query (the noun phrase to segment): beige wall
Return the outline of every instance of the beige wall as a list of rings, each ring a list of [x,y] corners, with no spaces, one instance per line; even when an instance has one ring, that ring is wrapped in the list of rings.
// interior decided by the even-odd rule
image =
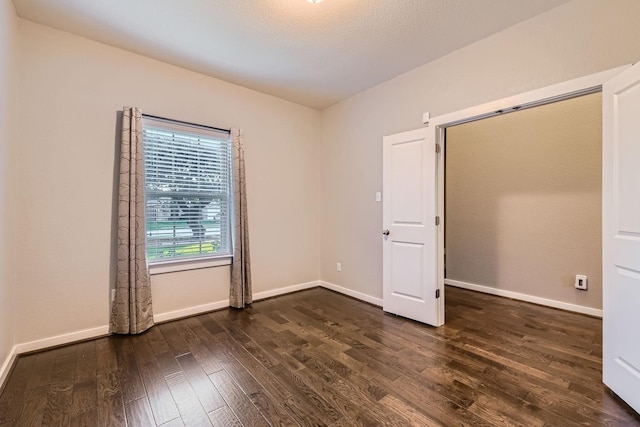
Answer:
[[[15,343],[22,343],[107,325],[109,309],[109,289],[113,281],[112,262],[114,159],[116,113],[124,105],[136,105],[147,113],[227,127],[238,126],[245,130],[254,291],[262,292],[319,279],[378,298],[382,296],[381,205],[374,200],[374,193],[381,190],[381,136],[419,127],[424,110],[437,115],[635,61],[640,58],[640,32],[635,17],[640,15],[640,2],[633,0],[577,0],[425,65],[320,112],[169,65],[25,21],[19,21],[20,51],[17,127],[2,127],[3,151],[9,134],[12,170],[0,190],[12,181],[16,197],[0,197],[3,206],[9,199],[17,218],[10,228],[18,237],[10,240],[14,281],[10,286],[1,278],[2,316],[11,318],[4,298],[15,299]],[[158,312],[170,312],[227,298],[228,269],[220,268],[156,276],[152,279]],[[12,11],[8,0],[3,4],[1,30],[11,34]],[[3,36],[1,59],[10,58],[15,44]],[[11,91],[11,79],[0,77],[0,88]],[[343,273],[335,272],[335,262],[342,262]],[[11,341],[0,339],[0,353]],[[2,112],[8,108],[3,91]],[[1,66],[3,77],[11,66]],[[1,118],[12,121],[11,111]]]
[[[112,262],[114,189],[114,154],[117,135],[116,116],[124,105],[138,106],[145,113],[222,127],[241,127],[245,137],[253,284],[255,293],[316,280],[319,276],[319,143],[318,139],[320,115],[318,111],[33,23],[20,20],[21,56],[18,121],[22,131],[16,163],[19,171],[16,177],[18,197],[14,202],[20,215],[16,227],[20,237],[13,242],[16,254],[17,292],[17,342],[21,343],[107,325],[109,313],[109,289],[113,282]],[[151,277],[157,314],[228,299],[228,266]]]
[[[382,136],[421,127],[422,113],[428,111],[434,116],[462,109],[640,60],[640,29],[636,19],[640,14],[640,2],[633,0],[576,0],[517,25],[370,89],[323,111],[322,163],[321,279],[378,298],[382,297],[382,247],[381,242],[382,204],[375,202],[375,192],[382,190]],[[342,273],[336,272],[336,262],[342,262]]]
[[[11,239],[13,202],[11,198],[12,186],[10,152],[12,143],[15,139],[17,128],[15,124],[16,114],[16,68],[18,33],[18,22],[12,2],[8,0],[0,0],[0,7],[0,368],[4,364],[15,342],[14,337],[14,316],[15,312],[14,299],[14,283],[12,279],[12,264],[11,255],[13,251]]]
[[[597,93],[449,128],[446,132],[446,278],[598,309],[602,307],[601,191],[602,173],[602,93]],[[589,288],[587,292],[574,289],[575,274],[587,274]]]

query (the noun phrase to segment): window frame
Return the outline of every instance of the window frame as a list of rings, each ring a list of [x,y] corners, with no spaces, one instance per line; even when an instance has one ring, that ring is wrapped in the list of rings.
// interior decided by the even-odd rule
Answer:
[[[154,127],[164,129],[178,134],[182,132],[186,134],[200,133],[220,142],[225,139],[220,137],[225,135],[228,142],[229,155],[228,170],[228,182],[226,202],[227,206],[227,218],[226,222],[227,236],[227,252],[214,254],[163,258],[152,260],[147,259],[147,264],[151,275],[228,265],[232,264],[233,252],[232,221],[233,213],[233,154],[230,130],[207,126],[155,116],[142,114],[143,155],[146,150],[144,132],[146,127]],[[147,166],[145,160],[143,175],[145,179],[145,214],[147,209],[147,189],[146,185],[147,173]],[[149,237],[147,231],[148,223],[147,214],[145,216],[145,240]],[[148,239],[145,252],[148,256]]]

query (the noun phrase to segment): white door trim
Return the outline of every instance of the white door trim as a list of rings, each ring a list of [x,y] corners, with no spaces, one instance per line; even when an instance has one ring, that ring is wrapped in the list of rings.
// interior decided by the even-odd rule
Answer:
[[[445,128],[452,125],[484,118],[503,113],[511,112],[520,109],[552,102],[576,96],[583,93],[599,91],[604,83],[631,66],[631,64],[619,67],[538,89],[487,103],[431,118],[429,124],[429,128]]]
[[[431,118],[428,125],[427,142],[431,144],[440,144],[442,152],[438,159],[438,179],[437,186],[438,201],[437,212],[441,219],[441,226],[438,230],[437,265],[438,276],[437,287],[444,290],[445,271],[444,246],[444,233],[446,225],[444,221],[444,194],[445,190],[444,173],[446,146],[444,138],[445,128],[452,125],[472,121],[560,100],[601,90],[604,83],[631,66],[630,64],[619,67],[531,91]],[[447,293],[443,292],[443,297]],[[444,297],[442,301],[444,305]]]

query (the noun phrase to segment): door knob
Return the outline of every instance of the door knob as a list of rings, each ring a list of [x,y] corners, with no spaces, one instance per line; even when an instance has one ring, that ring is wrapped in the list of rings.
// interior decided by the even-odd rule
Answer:
[[[382,234],[386,236],[388,236],[390,233],[391,232],[387,229],[386,229],[382,231]]]

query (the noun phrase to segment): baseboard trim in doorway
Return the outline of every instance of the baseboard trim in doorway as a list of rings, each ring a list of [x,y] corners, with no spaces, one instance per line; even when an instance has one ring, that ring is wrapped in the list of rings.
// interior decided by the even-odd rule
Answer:
[[[600,318],[602,318],[602,310],[592,308],[564,302],[534,296],[506,290],[465,282],[448,279],[443,280],[446,285],[465,289],[494,295],[532,303],[573,312],[584,314]]]

